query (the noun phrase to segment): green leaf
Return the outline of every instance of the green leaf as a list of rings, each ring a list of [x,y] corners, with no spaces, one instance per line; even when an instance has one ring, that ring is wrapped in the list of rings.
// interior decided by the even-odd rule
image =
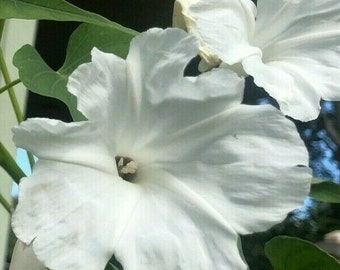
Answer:
[[[336,259],[313,244],[307,241],[300,239],[292,237],[282,236],[278,236],[266,243],[265,248],[265,252],[275,270],[319,270],[323,269],[332,270],[340,270],[340,263]]]
[[[114,265],[110,263],[106,266],[105,270],[119,270],[119,268],[118,268]]]
[[[0,19],[8,19],[12,18],[23,19],[51,20],[60,21],[70,21],[83,22],[102,26],[111,27],[132,34],[136,32],[134,30],[126,28],[103,17],[97,14],[83,10],[63,0],[0,0]]]
[[[70,38],[66,54],[66,58],[64,63],[62,67],[59,72],[65,75],[70,75],[73,70],[77,68],[80,64],[91,61],[90,53],[94,46],[102,51],[115,54],[125,59],[129,50],[129,45],[131,40],[137,33],[132,34],[123,32],[118,30],[86,24],[82,24],[73,33]]]
[[[33,47],[29,45],[25,45],[15,53],[13,60],[13,64],[18,68],[19,72],[19,76],[25,86],[33,92],[42,95],[56,98],[62,101],[67,105],[70,110],[72,117],[79,119],[83,118],[84,119],[78,111],[76,111],[76,98],[66,91],[67,77],[51,69],[44,61]]]
[[[310,195],[314,200],[330,203],[340,203],[340,185],[330,181],[322,181],[324,182],[316,183],[312,184],[311,188]]]
[[[87,24],[83,24],[77,28],[70,38],[65,61],[63,67],[58,71],[52,70],[44,61],[32,46],[26,45],[17,51],[13,59],[13,64],[19,69],[19,77],[27,88],[38,94],[51,97],[56,98],[62,101],[67,105],[74,120],[76,121],[85,120],[84,116],[76,109],[76,98],[67,91],[66,86],[69,75],[82,63],[89,62],[91,58],[90,53],[93,47],[96,47],[103,51],[115,54],[124,58],[127,54],[130,42],[134,35],[111,28],[103,27]]]

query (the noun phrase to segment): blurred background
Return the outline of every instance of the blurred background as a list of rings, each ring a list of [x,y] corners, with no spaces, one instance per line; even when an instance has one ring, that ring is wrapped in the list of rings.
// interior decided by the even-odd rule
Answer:
[[[14,20],[8,20],[5,25],[3,35],[0,43],[8,68],[10,78],[13,80],[18,78],[17,70],[11,64],[14,53],[22,46],[27,43],[31,44],[34,40],[36,27],[36,22],[32,21]],[[16,116],[13,110],[8,92],[0,94],[0,141],[14,158],[16,155],[16,149],[12,141],[12,136],[11,129],[17,122]],[[7,259],[7,247],[9,227],[9,214],[0,204],[0,269],[5,269],[5,262]],[[12,180],[0,166],[0,193],[9,203],[11,200]],[[23,85],[19,85],[16,89],[16,94],[20,108],[25,109],[27,92]],[[3,77],[0,70],[0,87],[5,85]]]
[[[340,204],[321,203],[307,199],[304,207],[289,214],[286,220],[282,223],[265,232],[242,236],[242,243],[245,255],[251,270],[261,270],[272,269],[264,254],[263,246],[265,242],[277,235],[283,235],[296,236],[314,242],[327,249],[336,256],[340,256]],[[314,176],[324,180],[332,181],[340,184],[340,102],[331,102],[321,101],[322,111],[318,119],[305,123],[295,121],[298,130],[308,149],[310,156],[310,165],[313,170]],[[101,0],[97,1],[83,0],[71,0],[70,2],[82,8],[102,15],[125,26],[141,32],[152,27],[170,27],[172,20],[172,12],[174,0],[136,0],[132,1],[120,0]],[[68,39],[72,31],[80,24],[74,23],[40,21],[37,25],[34,43],[37,50],[50,67],[56,70],[60,68],[64,61]],[[24,90],[16,90],[22,94],[21,101],[27,117],[47,117],[70,122],[71,118],[65,105],[59,101],[29,92],[27,98],[27,103],[23,103],[26,96]],[[252,78],[248,77],[246,83],[246,89],[244,99],[245,104],[264,104],[269,103],[277,107],[276,102],[267,95],[265,91],[254,84]],[[14,41],[18,44],[31,43],[35,32],[35,26],[34,22],[21,21],[21,25],[16,26],[15,30],[9,30],[9,24],[6,32],[16,33],[14,37],[6,36],[7,42]],[[11,109],[1,104],[9,104],[7,100],[0,104],[1,119],[1,140],[3,140],[3,133],[9,133],[10,127],[14,125],[15,119],[11,116],[13,121],[5,125],[4,122],[8,117],[3,118],[3,111],[11,113]],[[1,212],[0,227],[2,231],[0,235],[0,250],[5,254],[6,233],[2,228],[8,227],[8,218],[5,212]],[[197,64],[200,59],[195,59],[188,68],[185,75],[198,75]],[[9,195],[10,180],[0,181],[2,191]],[[6,260],[9,262],[14,239],[12,234],[8,247]],[[7,44],[1,44],[6,48],[19,49]],[[17,42],[24,36],[29,36],[23,41]],[[11,134],[7,134],[9,145]],[[18,78],[14,74],[12,78]],[[0,177],[5,178],[1,173]],[[7,269],[5,264],[3,269]]]

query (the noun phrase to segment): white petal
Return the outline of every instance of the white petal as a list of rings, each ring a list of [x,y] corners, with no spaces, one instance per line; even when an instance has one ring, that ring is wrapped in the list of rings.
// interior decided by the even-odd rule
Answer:
[[[124,105],[127,101],[126,80],[126,68],[124,60],[112,54],[104,53],[94,48],[92,51],[92,59],[90,63],[81,64],[71,75],[68,82],[67,87],[70,92],[77,97],[78,105],[78,110],[82,112],[89,120],[100,121],[107,121],[111,120],[112,116],[119,117],[126,115],[126,111]]]
[[[243,270],[248,269],[242,258],[238,235],[226,221],[202,202],[197,200],[196,193],[187,190],[180,180],[166,172],[151,166],[142,168],[140,172],[143,178],[155,179],[155,183],[143,185],[143,199],[138,203],[130,222],[120,240],[120,244],[115,248],[115,256],[122,263],[125,270],[171,270],[175,269],[188,270],[196,269],[203,270],[209,269],[220,270]]]
[[[128,221],[132,211],[140,195],[138,187],[111,175],[89,168],[77,165],[50,161],[43,161],[39,160],[34,169],[32,176],[23,180],[20,184],[19,203],[12,219],[12,226],[15,233],[20,240],[33,246],[34,253],[48,268],[56,270],[74,270],[82,269],[95,270],[102,269],[113,254],[113,250]]]
[[[272,96],[276,99],[280,106],[280,110],[285,114],[299,120],[308,121],[318,117],[320,110],[320,95],[315,87],[312,83],[313,79],[310,77],[304,77],[305,74],[304,67],[300,65],[305,63],[305,61],[296,59],[295,63],[288,61],[274,61],[264,64],[259,57],[247,57],[242,63],[245,71],[254,77],[254,81],[257,85],[262,87]],[[306,61],[307,64],[310,61]]]
[[[132,129],[130,128],[136,120],[136,112],[134,107],[135,103],[135,94],[133,88],[129,88],[128,81],[128,71],[126,67],[126,61],[112,54],[102,52],[95,48],[92,51],[92,61],[79,66],[71,75],[67,86],[69,91],[73,94],[77,96],[78,104],[78,109],[91,121],[96,121],[101,127],[103,135],[113,141],[125,141],[128,146],[133,138],[127,133]]]
[[[264,87],[266,91],[278,101],[284,113],[299,120],[308,121],[314,119],[318,116],[320,108],[319,103],[321,98],[328,100],[340,100],[340,49],[338,42],[340,35],[340,2],[336,0],[327,0],[323,1],[315,0],[281,0],[275,1],[259,0],[257,6],[257,16],[251,1],[223,0],[201,0],[189,8],[188,14],[192,19],[193,31],[202,39],[204,44],[225,63],[232,65],[238,62],[243,62],[245,71],[254,78],[258,86]],[[262,60],[255,60],[262,57]]]
[[[257,0],[257,15],[255,28],[254,41],[255,45],[259,46],[264,49],[268,46],[283,42],[299,45],[303,44],[308,48],[312,49],[313,45],[308,42],[323,41],[329,43],[328,37],[337,36],[339,30],[337,26],[340,19],[340,3],[336,0],[326,0],[322,1],[314,0],[299,0],[295,1],[285,0],[278,0],[274,2],[269,0]],[[319,34],[324,34],[325,40]]]
[[[160,154],[167,138],[169,144],[173,145],[175,141],[171,139],[176,133],[225,110],[225,108],[239,105],[243,97],[244,80],[230,71],[217,69],[197,77],[183,77],[183,72],[190,59],[196,55],[198,45],[194,38],[181,30],[173,29],[162,30],[154,29],[141,35],[132,42],[127,60],[129,72],[129,89],[133,89],[135,93],[135,100],[140,102],[135,104],[137,116],[135,122],[130,123],[130,129],[138,130],[138,133],[134,132],[135,139],[127,140],[134,142],[124,147],[121,143],[118,152],[132,152],[137,161],[151,162],[162,158]]]
[[[256,28],[252,44],[261,48],[263,53],[262,62],[268,67],[262,67],[251,59],[245,68],[248,74],[252,75],[259,86],[261,86],[281,104],[287,103],[283,111],[288,115],[297,119],[305,121],[315,119],[318,115],[320,98],[331,100],[340,100],[340,49],[339,45],[340,31],[340,2],[336,0],[327,0],[323,1],[313,0],[290,1],[284,0],[272,1],[258,0],[258,14],[256,22]],[[284,80],[288,77],[293,84],[292,88],[286,88]],[[283,86],[279,87],[278,79]],[[306,107],[305,112],[301,109]]]
[[[115,153],[109,153],[113,149],[114,142],[108,142],[101,133],[100,127],[97,124],[88,122],[66,123],[56,120],[38,118],[30,119],[13,128],[13,139],[17,146],[25,149],[31,152],[40,159],[53,160],[87,166],[116,175],[117,173],[115,158]]]
[[[198,2],[200,0],[176,0],[174,4],[173,17],[173,26],[176,27],[180,28],[184,30],[192,29],[195,24],[195,23],[192,19],[188,17],[188,13],[187,12],[191,5],[192,5]]]
[[[158,165],[181,181],[208,205],[223,217],[239,233],[247,233],[265,230],[284,219],[288,212],[302,205],[309,191],[311,176],[308,166],[308,153],[293,124],[274,108],[270,106],[250,106],[242,105],[208,120],[204,123],[184,132],[176,138],[177,148],[164,145],[163,156],[169,156],[169,162],[165,161]],[[172,157],[177,157],[177,163]],[[189,142],[191,157],[189,152]]]
[[[70,76],[68,87],[70,91],[78,97],[80,110],[87,116],[89,120],[102,121],[103,132],[109,138],[114,138],[115,142],[119,140],[118,151],[123,156],[135,141],[137,127],[141,122],[142,109],[150,107],[144,103],[147,97],[146,93],[153,91],[155,96],[162,92],[165,87],[170,88],[172,84],[183,78],[184,69],[190,60],[197,54],[198,46],[198,41],[192,36],[179,29],[170,29],[164,30],[155,28],[139,35],[132,40],[126,63],[121,59],[113,55],[104,53],[94,49],[92,53],[92,62],[81,66]]]
[[[173,19],[173,26],[183,29],[193,34],[200,42],[199,53],[203,61],[199,69],[205,71],[217,66],[220,64],[220,60],[217,55],[213,54],[208,47],[204,42],[199,34],[197,30],[196,20],[189,11],[189,8],[193,5],[200,1],[198,0],[176,0],[174,4]]]
[[[141,104],[138,104],[138,100],[144,101],[147,97],[143,91],[153,92],[155,95],[160,92],[164,91],[163,88],[168,88],[178,80],[182,79],[185,68],[191,59],[197,55],[198,47],[198,41],[192,36],[181,30],[169,28],[165,30],[154,28],[134,38],[131,43],[129,53],[127,59],[129,82],[129,87],[134,89],[136,106],[140,109]]]
[[[193,154],[191,150],[193,146],[190,136],[194,137],[209,136],[209,129],[197,134],[187,132],[198,128],[197,127],[209,121],[209,119],[224,112],[228,108],[239,107],[243,97],[244,80],[231,71],[220,69],[216,69],[194,78],[183,78],[168,84],[161,91],[155,92],[151,87],[147,89],[146,94],[148,94],[144,107],[143,120],[137,125],[138,129],[138,136],[135,141],[135,145],[132,151],[137,161],[141,160],[147,163],[159,162],[164,160],[168,162],[178,160],[177,151],[186,151],[189,159]],[[190,134],[184,142],[181,138],[184,134]],[[191,147],[182,147],[188,144],[189,142]]]
[[[255,7],[251,0],[202,0],[190,7],[188,12],[190,16],[194,18],[197,26],[197,30],[198,34],[202,40],[204,45],[206,45],[212,53],[217,55],[222,61],[230,65],[234,64],[241,61],[246,57],[250,55],[261,55],[261,51],[257,48],[252,46],[250,42],[253,36],[255,24]]]
[[[14,248],[10,266],[9,270],[44,270],[47,268],[38,260],[33,252],[32,246],[28,246],[19,240],[16,243]]]

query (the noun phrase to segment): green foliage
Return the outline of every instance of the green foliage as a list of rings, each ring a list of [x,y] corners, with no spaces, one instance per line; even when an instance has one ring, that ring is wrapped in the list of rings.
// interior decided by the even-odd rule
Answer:
[[[72,34],[68,45],[66,59],[64,64],[59,71],[52,70],[44,61],[32,46],[26,45],[16,52],[13,59],[13,64],[18,68],[20,78],[26,87],[32,91],[38,94],[51,97],[56,98],[62,101],[67,105],[74,120],[76,121],[85,120],[84,116],[76,109],[76,98],[67,91],[66,86],[69,75],[82,63],[89,62],[91,58],[90,54],[93,47],[96,47],[103,51],[115,54],[122,57],[127,55],[129,44],[134,35],[115,29],[87,24],[83,24]]]
[[[320,183],[314,183],[311,188],[310,195],[314,200],[330,203],[340,203],[340,185],[329,181],[324,181]]]
[[[79,119],[82,118],[80,114],[76,109],[76,98],[66,91],[66,87],[67,81],[67,77],[51,69],[44,61],[33,47],[29,45],[26,45],[17,51],[13,59],[13,64],[18,68],[19,72],[19,76],[25,86],[33,92],[46,96],[53,97],[58,99],[64,102],[68,107],[71,113],[72,117]]]
[[[340,204],[332,204],[319,202],[315,202],[308,210],[308,213],[302,216],[296,215],[295,212],[291,212],[283,222],[274,226],[270,229],[264,232],[245,235],[241,235],[242,243],[242,248],[247,262],[251,270],[274,270],[265,254],[264,249],[265,244],[273,238],[277,236],[284,235],[304,239],[314,243],[320,241],[324,238],[324,235],[335,230],[340,230]]]
[[[265,250],[266,254],[269,259],[275,270],[318,270],[322,269],[333,270],[340,270],[340,265],[336,259],[320,249],[313,244],[307,241],[292,237],[282,236],[278,236],[269,241],[265,246]]]
[[[114,265],[110,263],[109,262],[105,269],[106,270],[119,270],[119,268],[118,268]]]
[[[112,53],[123,58],[126,58],[129,49],[129,45],[131,40],[137,33],[132,34],[123,32],[115,29],[111,29],[104,27],[99,27],[94,25],[86,24],[82,24],[74,31],[70,38],[67,49],[65,62],[59,71],[61,74],[68,75],[81,64],[87,62],[91,61],[90,53],[93,47],[96,47],[102,51]]]
[[[23,19],[52,20],[59,21],[72,21],[83,22],[101,26],[111,27],[127,33],[134,34],[133,30],[126,28],[103,17],[97,14],[83,10],[63,0],[0,0],[0,19],[8,19],[12,18]]]

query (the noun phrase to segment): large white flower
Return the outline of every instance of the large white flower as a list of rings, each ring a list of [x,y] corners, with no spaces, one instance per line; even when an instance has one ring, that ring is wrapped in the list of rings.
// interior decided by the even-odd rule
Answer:
[[[328,100],[340,100],[340,0],[257,0],[257,9],[251,0],[177,0],[174,18],[174,24],[180,27],[186,24],[187,28],[200,38],[202,42],[203,59],[212,64],[216,64],[216,57],[231,66],[239,67],[238,63],[242,63],[243,68],[246,73],[253,76],[256,84],[264,89],[278,101],[281,109],[285,114],[297,119],[305,121],[312,120],[318,116],[320,108],[320,98]],[[209,59],[209,54],[214,56]]]
[[[183,76],[184,67],[198,52],[198,43],[195,38],[178,29],[153,29],[133,39],[127,60],[93,49],[91,63],[83,64],[70,76],[68,90],[77,96],[79,109],[89,120],[84,122],[70,123],[46,119],[30,119],[14,129],[14,140],[18,146],[32,151],[39,159],[31,176],[21,181],[19,203],[12,221],[13,229],[20,240],[31,245],[38,258],[50,269],[57,270],[102,270],[113,253],[126,270],[190,270],[195,269],[206,270],[247,269],[240,250],[238,233],[247,233],[266,229],[283,219],[288,212],[301,204],[309,189],[310,172],[308,168],[298,165],[308,165],[308,154],[293,124],[274,108],[267,106],[253,106],[241,105],[244,81],[230,71],[221,69],[205,73],[196,78]]]

